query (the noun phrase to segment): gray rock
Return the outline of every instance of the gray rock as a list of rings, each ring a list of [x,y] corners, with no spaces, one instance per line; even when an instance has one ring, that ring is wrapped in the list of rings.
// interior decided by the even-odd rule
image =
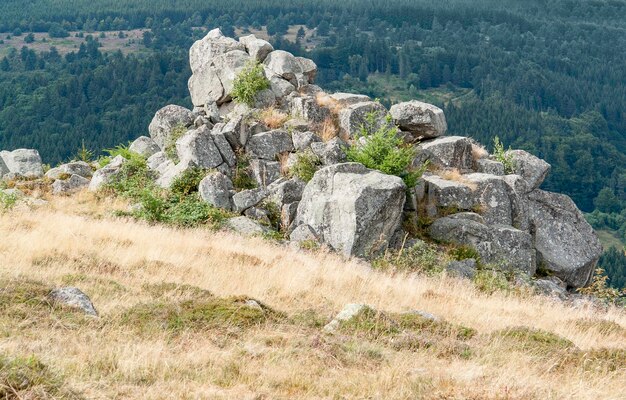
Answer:
[[[271,107],[275,105],[277,100],[274,92],[270,89],[265,89],[260,91],[255,95],[254,104],[254,108],[259,109],[263,109]]]
[[[309,130],[309,125],[308,121],[298,118],[293,118],[287,121],[286,121],[283,127],[290,132],[294,134],[296,133],[305,132]],[[294,140],[295,142],[295,137]]]
[[[88,315],[96,317],[98,314],[93,304],[88,296],[79,289],[74,287],[63,287],[51,291],[49,295],[50,299],[54,302],[60,304],[70,307],[79,309]]]
[[[361,126],[365,126],[371,130],[374,131],[387,124],[387,118],[386,120],[387,111],[383,105],[377,102],[369,101],[365,102],[357,103],[344,107],[338,114],[340,131],[347,137],[354,138],[360,133]],[[370,127],[367,127],[367,115],[374,112],[377,116],[374,126]]]
[[[447,130],[447,124],[443,110],[433,105],[414,100],[393,105],[390,110],[393,121],[401,130],[410,132],[417,140],[439,137],[444,135]]]
[[[268,54],[264,62],[266,69],[271,73],[267,75],[275,75],[289,81],[293,86],[298,87],[300,86],[299,82],[304,74],[303,67],[300,61],[297,60],[292,54],[282,50],[276,50]]]
[[[537,293],[542,295],[564,299],[567,297],[567,287],[565,283],[556,277],[548,277],[546,278],[538,279],[532,283]]]
[[[285,98],[296,90],[296,87],[288,81],[278,76],[273,75],[271,71],[266,70],[266,74],[270,75],[269,79],[270,83],[270,88],[274,94],[277,99],[281,99]]]
[[[231,100],[231,95],[233,88],[234,81],[238,74],[248,65],[251,58],[245,51],[234,50],[216,57],[213,61],[213,64],[224,90],[223,96],[219,99],[215,100],[218,105]]]
[[[267,189],[261,188],[255,188],[257,189],[244,190],[237,193],[233,195],[233,199],[234,209],[236,212],[240,213],[251,207],[255,206],[268,197],[269,193]]]
[[[253,176],[257,183],[259,187],[266,187],[277,180],[281,177],[281,167],[279,162],[273,161],[269,161],[261,159],[253,159],[250,163],[250,167]]]
[[[90,180],[84,177],[77,175],[73,174],[68,178],[64,180],[57,180],[52,184],[53,194],[57,195],[62,194],[67,194],[75,192],[81,189],[89,186]]]
[[[476,168],[477,172],[482,173],[501,176],[505,176],[505,170],[504,166],[501,162],[490,160],[486,158],[483,158],[476,161]]]
[[[583,215],[570,198],[565,195],[547,192],[538,189],[528,193],[529,212],[534,240],[537,251],[539,265],[564,281],[568,286],[577,287],[583,287],[589,283],[598,260],[602,252],[602,247],[592,227],[588,224]]]
[[[512,159],[515,174],[522,176],[526,180],[528,191],[531,191],[538,188],[543,183],[551,168],[550,164],[527,152],[522,150],[512,150],[505,153],[513,158]]]
[[[224,92],[224,87],[220,79],[217,68],[211,64],[201,66],[196,72],[194,72],[188,81],[188,87],[193,105],[202,107],[206,104],[211,104],[213,103],[222,104],[225,97]]]
[[[288,179],[283,178],[271,184],[268,188],[271,198],[276,204],[281,205],[300,201],[306,185],[304,182],[296,178]]]
[[[204,38],[197,41],[191,46],[189,56],[191,68],[194,75],[200,68],[211,64],[215,57],[226,53],[235,50],[245,51],[245,45],[231,38],[224,36],[220,30],[217,28],[208,33]]]
[[[339,329],[343,323],[350,321],[366,313],[373,313],[377,312],[370,307],[370,306],[362,304],[348,304],[336,315],[334,319],[323,328],[326,332],[332,333]]]
[[[185,108],[175,105],[169,105],[157,111],[149,126],[149,130],[150,136],[159,147],[163,149],[167,146],[171,139],[172,132],[175,128],[182,127],[186,128],[192,125],[194,117],[192,112]]]
[[[223,160],[221,155],[217,147],[213,141],[212,136],[208,128],[204,126],[201,128],[189,131],[175,142],[178,156],[180,163],[205,169],[214,168],[222,164]]]
[[[230,179],[225,175],[219,172],[210,173],[200,182],[198,190],[201,197],[204,201],[218,208],[228,210],[232,210],[233,206],[232,195],[233,185]]]
[[[270,231],[267,227],[245,216],[242,216],[233,218],[227,220],[226,225],[227,227],[236,232],[248,236],[261,235]]]
[[[345,162],[347,161],[346,150],[348,146],[344,141],[337,137],[336,137],[326,142],[313,142],[310,146],[314,154],[319,157],[320,161],[325,165],[331,165]]]
[[[268,54],[275,50],[274,49],[273,46],[268,42],[262,39],[255,38],[257,36],[250,34],[252,35],[244,36],[240,37],[239,40],[245,47],[246,50],[251,57],[259,62],[263,62],[266,58]]]
[[[238,149],[245,145],[248,139],[249,133],[247,126],[242,115],[236,115],[231,118],[225,123],[219,123],[214,126],[212,133],[217,134],[222,134],[226,138],[232,149]]]
[[[93,174],[93,170],[91,166],[87,163],[83,161],[77,161],[73,162],[67,163],[51,169],[44,175],[48,178],[56,180],[61,178],[65,175],[77,175],[86,178],[90,178]]]
[[[472,191],[472,197],[474,205],[479,205],[481,210],[480,214],[484,217],[487,224],[494,224],[513,225],[513,206],[511,200],[510,188],[506,182],[499,176],[478,173],[474,173],[463,176],[469,181],[476,185],[476,189]]]
[[[142,136],[138,138],[130,145],[129,150],[138,154],[146,158],[148,158],[161,150],[159,146],[151,137]]]
[[[236,156],[230,144],[223,133],[215,131],[211,131],[212,139],[224,161],[229,167],[234,167],[237,161]]]
[[[281,225],[284,229],[288,229],[292,224],[295,220],[297,215],[297,210],[299,202],[296,201],[291,203],[285,204],[281,207]]]
[[[159,152],[154,154],[147,159],[147,165],[149,169],[153,171],[157,171],[161,165],[165,164],[169,160],[164,152]]]
[[[0,155],[0,179],[5,175],[10,173],[10,172],[2,157]]]
[[[0,151],[0,159],[2,159],[9,172],[15,175],[31,178],[41,178],[44,174],[42,160],[37,150],[29,149],[19,149],[12,151]]]
[[[96,191],[106,184],[110,183],[121,171],[122,166],[128,161],[120,155],[118,155],[109,162],[109,164],[98,170],[94,172],[93,176],[89,185],[89,191]]]
[[[257,221],[266,226],[272,225],[269,216],[269,212],[263,209],[255,207],[252,207],[245,210],[244,214],[245,216]]]
[[[280,130],[274,130],[272,131],[266,132],[250,137],[246,146],[247,152],[253,157],[260,158],[272,161],[275,161],[278,155],[285,152],[291,152],[293,149],[293,143],[290,135],[286,131]]]
[[[167,161],[159,166],[157,170],[159,176],[156,181],[156,183],[159,187],[166,188],[170,188],[173,182],[179,177],[186,171],[192,168],[197,167],[195,164],[188,161],[179,162],[178,164],[174,164],[171,160],[167,160]]]
[[[455,208],[459,210],[469,210],[473,208],[474,204],[472,192],[472,188],[466,183],[447,180],[435,175],[425,174],[423,180],[425,184],[424,195],[417,197],[422,197],[421,201],[425,201],[426,210],[429,217],[433,217],[437,216],[442,208],[446,209]]]
[[[216,102],[209,102],[205,104],[203,108],[204,108],[205,116],[214,124],[221,122],[221,117],[219,112],[219,108]]]
[[[300,86],[304,86],[308,84],[314,84],[317,74],[317,66],[313,60],[302,57],[294,57],[299,65],[303,75],[304,79],[301,80]]]
[[[300,151],[304,150],[309,147],[312,143],[319,142],[323,141],[315,133],[308,131],[300,132],[302,131],[294,131],[292,134],[292,138],[295,150]]]
[[[331,117],[331,113],[329,109],[319,105],[315,98],[306,96],[302,97],[294,97],[291,101],[291,115],[297,118],[306,120],[312,124],[321,124],[329,118]]]
[[[445,268],[446,272],[450,275],[454,277],[462,278],[471,280],[475,277],[477,268],[476,267],[476,260],[472,259],[468,259],[460,261],[453,261],[447,264]]]
[[[311,241],[318,242],[319,238],[310,226],[305,224],[301,224],[293,229],[290,235],[290,241],[295,244],[307,241]]]
[[[211,123],[209,118],[205,116],[199,116],[195,118],[193,125],[196,128],[198,128],[204,125],[209,125],[209,129],[213,127],[213,124]]]
[[[520,271],[532,276],[536,269],[536,254],[531,235],[511,227],[502,225],[485,225],[469,219],[444,217],[435,221],[429,228],[429,234],[434,240],[469,246],[477,250],[483,263],[497,265],[506,270]]]
[[[347,256],[365,256],[374,254],[387,248],[388,242],[401,223],[406,187],[400,178],[383,174],[377,171],[370,170],[358,163],[335,164],[317,171],[305,189],[298,210],[295,225],[308,224],[321,240],[335,250]]]
[[[372,101],[370,97],[365,95],[339,92],[340,93],[335,93],[328,96],[340,107],[344,107],[359,103]]]
[[[461,170],[471,170],[473,165],[472,150],[471,142],[467,137],[449,136],[426,141],[420,144],[417,148],[417,154],[414,163],[415,166],[421,166],[427,160],[435,166],[441,168],[455,168]]]

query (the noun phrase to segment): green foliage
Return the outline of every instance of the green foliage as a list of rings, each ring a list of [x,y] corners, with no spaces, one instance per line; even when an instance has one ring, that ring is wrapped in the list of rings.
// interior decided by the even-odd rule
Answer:
[[[18,199],[19,199],[17,195],[12,193],[8,193],[4,192],[0,187],[0,214],[7,211],[11,210],[17,203]]]
[[[244,152],[240,151],[237,154],[237,161],[232,179],[233,185],[236,190],[242,190],[253,189],[257,187],[257,183],[251,175],[250,167],[249,158]]]
[[[372,261],[372,267],[383,271],[402,272],[416,272],[431,275],[442,272],[447,260],[445,254],[435,246],[422,241],[418,241],[410,247],[395,251],[388,250],[384,255]]]
[[[366,122],[360,127],[360,131],[355,139],[357,144],[349,148],[346,153],[349,160],[360,163],[369,168],[378,170],[386,174],[398,176],[403,179],[408,188],[414,187],[426,168],[426,164],[416,169],[411,166],[415,157],[415,149],[411,146],[405,144],[402,138],[398,136],[396,127],[389,123],[381,125],[378,121],[379,117],[377,113],[373,112],[366,115]],[[366,143],[360,143],[363,139]]]
[[[560,352],[566,350],[575,349],[575,345],[567,339],[553,333],[537,329],[533,329],[526,327],[514,327],[494,332],[493,336],[505,339],[507,343],[515,349],[536,353],[545,354]]]
[[[0,398],[8,400],[28,398],[52,399],[52,398],[61,400],[74,399],[79,399],[80,397],[66,389],[62,378],[54,372],[46,365],[34,355],[26,357],[10,357],[5,354],[0,354]]]
[[[164,222],[180,227],[193,227],[203,224],[207,224],[214,229],[219,229],[227,218],[231,216],[228,212],[217,208],[203,201],[197,193],[182,197],[174,197],[175,201],[171,201],[169,206],[166,210],[164,218]]]
[[[178,162],[178,155],[176,147],[176,141],[180,138],[187,132],[187,128],[183,125],[179,125],[174,127],[169,135],[165,144],[164,150],[163,150],[167,158],[176,163]]]
[[[81,161],[89,163],[94,160],[94,152],[86,148],[84,139],[82,141],[81,146],[78,150],[76,155],[75,158],[77,161]]]
[[[474,259],[479,264],[481,259],[480,255],[477,250],[469,246],[454,246],[449,250],[449,254],[454,260],[461,261],[468,259]]]
[[[253,106],[257,93],[270,87],[270,83],[265,76],[263,65],[254,60],[247,63],[246,65],[235,78],[233,84],[232,97],[236,102],[245,104],[249,106]]]
[[[486,267],[478,270],[473,280],[474,283],[477,289],[488,294],[492,294],[496,292],[510,292],[512,289],[512,285],[510,282],[510,276],[498,268],[491,267],[491,269]]]
[[[597,268],[592,279],[592,282],[586,287],[578,289],[579,293],[591,296],[612,304],[621,304],[626,305],[626,289],[620,290],[608,286],[607,281],[609,279],[602,268]]]
[[[132,151],[129,148],[130,144],[126,145],[117,145],[116,147],[103,150],[107,155],[99,158],[98,165],[102,168],[109,164],[114,157],[121,156],[130,161],[132,164],[137,165],[141,164],[145,165],[146,161],[144,157],[139,154]]]
[[[198,192],[198,188],[200,183],[207,175],[210,171],[205,169],[199,168],[191,168],[186,170],[179,176],[174,179],[170,188],[171,192],[176,195],[184,196],[188,195],[192,193]]]
[[[515,168],[513,158],[511,154],[508,154],[500,140],[498,136],[495,136],[493,140],[493,147],[494,145],[493,152],[494,158],[498,161],[503,164],[506,174],[510,174],[514,172]]]
[[[309,182],[313,177],[315,173],[320,167],[322,164],[320,159],[316,155],[308,151],[303,152],[296,154],[296,160],[293,166],[290,167],[289,172],[290,176],[295,177],[305,182]]]

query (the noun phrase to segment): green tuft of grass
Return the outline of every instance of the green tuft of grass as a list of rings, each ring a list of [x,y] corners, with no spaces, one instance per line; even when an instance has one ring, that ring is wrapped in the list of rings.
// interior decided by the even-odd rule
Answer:
[[[290,177],[296,177],[301,180],[305,182],[309,182],[313,177],[316,171],[322,166],[322,162],[316,155],[311,152],[304,152],[296,154],[296,161],[293,166],[290,167],[289,171]]]
[[[256,95],[261,91],[269,88],[270,84],[265,75],[263,67],[257,60],[252,60],[245,65],[245,66],[236,76],[233,82],[232,96],[235,102],[245,104],[251,107],[254,105]]]
[[[206,169],[199,168],[190,168],[186,170],[179,176],[175,178],[170,187],[170,190],[173,194],[181,196],[186,196],[190,194],[198,192],[198,187],[200,183],[207,175],[211,171]]]
[[[438,250],[437,246],[421,241],[412,246],[398,251],[388,251],[383,255],[377,258],[372,261],[372,267],[379,270],[393,272],[412,272],[423,273],[429,275],[434,275],[442,272],[447,261],[445,254]]]
[[[570,350],[576,350],[576,346],[569,340],[551,332],[525,327],[514,327],[494,332],[492,336],[504,339],[509,346],[513,349],[528,352],[538,353],[547,355]]]
[[[176,147],[176,143],[178,139],[182,137],[187,132],[187,128],[183,125],[176,125],[172,130],[168,137],[163,150],[167,158],[175,163],[179,163],[179,159]]]

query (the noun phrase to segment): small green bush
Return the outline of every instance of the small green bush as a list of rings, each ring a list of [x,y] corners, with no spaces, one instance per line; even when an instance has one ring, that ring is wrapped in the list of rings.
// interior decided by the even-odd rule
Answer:
[[[389,114],[386,123],[379,127],[379,115],[375,111],[366,115],[366,123],[362,125],[356,138],[357,144],[347,149],[347,158],[351,161],[360,163],[369,168],[378,170],[386,174],[398,176],[403,179],[408,188],[414,187],[426,168],[426,164],[416,169],[411,166],[416,154],[414,148],[405,144],[397,134],[397,128],[392,124]],[[358,143],[361,138],[366,139],[364,144]]]
[[[244,190],[253,189],[257,187],[257,182],[252,178],[250,170],[250,166],[249,157],[242,151],[237,151],[237,161],[232,179],[233,185],[236,190]]]
[[[295,177],[305,182],[309,182],[313,177],[315,173],[320,167],[322,164],[320,159],[316,155],[311,152],[303,152],[296,155],[296,161],[294,165],[289,169],[290,176]]]
[[[257,93],[270,87],[270,83],[265,76],[263,66],[255,60],[248,62],[241,72],[236,76],[233,85],[233,89],[231,94],[233,98],[237,103],[242,103],[253,107]]]
[[[5,211],[10,211],[17,203],[18,199],[17,195],[10,193],[4,193],[0,187],[0,213],[7,212]]]
[[[146,162],[145,158],[139,154],[134,152],[129,149],[129,145],[119,145],[115,147],[110,149],[105,149],[104,151],[107,155],[99,158],[98,161],[99,166],[102,168],[108,165],[111,161],[111,160],[119,155],[128,160],[140,164]]]
[[[510,174],[514,172],[514,163],[512,155],[508,154],[498,136],[495,136],[493,140],[494,146],[493,154],[496,160],[503,164],[506,174]]]
[[[511,292],[512,286],[507,275],[502,271],[496,268],[494,269],[482,269],[478,270],[473,280],[478,290],[488,294],[492,294],[499,291],[502,292]]]
[[[179,163],[178,155],[176,147],[176,141],[180,138],[187,132],[187,128],[183,125],[178,125],[173,128],[165,144],[164,151],[165,154],[168,159],[176,163]]]
[[[173,194],[184,196],[194,193],[198,191],[198,187],[200,183],[207,175],[210,171],[200,168],[190,168],[185,171],[172,182],[170,189]]]
[[[192,227],[204,224],[207,224],[214,229],[219,229],[227,217],[231,216],[225,211],[217,208],[203,201],[197,193],[181,197],[178,200],[171,203],[170,207],[165,210],[166,214],[164,220],[169,224],[180,227]]]
[[[467,246],[453,246],[449,251],[450,255],[454,260],[461,261],[468,259],[474,259],[478,263],[480,263],[480,255],[477,250],[471,247]]]

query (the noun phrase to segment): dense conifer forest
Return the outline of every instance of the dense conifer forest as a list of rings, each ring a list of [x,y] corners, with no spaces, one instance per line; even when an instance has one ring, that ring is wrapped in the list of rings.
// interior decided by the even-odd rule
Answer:
[[[187,48],[210,29],[219,26],[227,36],[252,32],[266,34],[276,47],[313,58],[320,68],[318,83],[329,90],[364,92],[388,105],[396,101],[419,97],[445,108],[451,134],[470,135],[489,146],[496,134],[506,145],[530,151],[552,163],[552,172],[543,187],[570,195],[581,209],[588,212],[595,228],[604,229],[622,241],[626,232],[626,151],[626,0],[454,0],[445,2],[430,0],[320,0],[313,2],[301,0],[222,0],[147,1],[3,0],[0,10],[0,148],[37,147],[47,163],[54,164],[70,158],[83,143],[94,150],[110,147],[144,134],[155,111],[171,102],[190,107],[186,82],[190,75]],[[624,285],[625,269],[608,266],[609,262],[625,264],[623,253],[608,253],[600,263],[610,272],[612,283]],[[112,37],[120,38],[121,49],[105,51],[102,43]],[[126,31],[141,30],[141,40],[124,40]],[[80,45],[67,45],[69,39],[79,37]],[[47,42],[59,45],[40,47]]]

